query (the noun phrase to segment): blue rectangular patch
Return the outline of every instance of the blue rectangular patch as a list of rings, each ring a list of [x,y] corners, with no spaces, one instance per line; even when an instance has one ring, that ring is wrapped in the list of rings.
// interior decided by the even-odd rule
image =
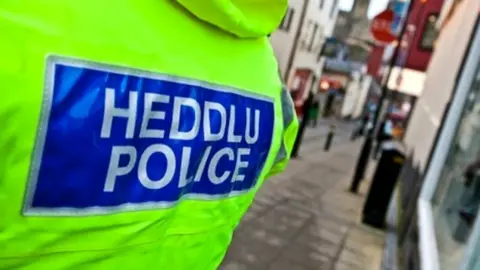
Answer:
[[[24,215],[92,215],[134,210],[171,207],[182,198],[211,199],[227,197],[245,193],[254,187],[267,159],[272,142],[274,126],[274,104],[271,98],[236,89],[136,70],[56,57],[51,57],[48,61],[46,84],[42,112],[26,197]]]

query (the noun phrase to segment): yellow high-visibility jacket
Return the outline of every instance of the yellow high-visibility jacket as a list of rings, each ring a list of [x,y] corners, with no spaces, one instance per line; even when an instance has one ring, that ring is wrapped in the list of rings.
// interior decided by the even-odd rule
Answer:
[[[289,96],[282,88],[275,58],[266,36],[277,27],[286,9],[287,0],[176,0],[80,0],[1,0],[0,5],[0,117],[0,269],[190,269],[216,269],[221,262],[231,240],[233,231],[266,177],[284,169],[298,127]]]

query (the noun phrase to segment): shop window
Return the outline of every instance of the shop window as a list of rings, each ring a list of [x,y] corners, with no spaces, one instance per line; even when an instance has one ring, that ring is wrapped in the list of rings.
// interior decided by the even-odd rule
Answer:
[[[438,36],[439,32],[437,28],[436,27],[437,20],[439,15],[435,13],[431,13],[427,18],[425,22],[424,27],[420,41],[419,47],[423,50],[433,50],[435,42]]]
[[[294,14],[294,9],[292,8],[288,8],[288,9],[280,24],[279,29],[282,30],[289,32]]]
[[[457,133],[455,137],[440,176],[438,184],[432,201],[435,221],[435,229],[441,269],[459,269],[470,234],[480,206],[480,66],[477,70],[477,75],[471,85],[471,89],[466,103],[463,110],[462,118],[457,127]]]

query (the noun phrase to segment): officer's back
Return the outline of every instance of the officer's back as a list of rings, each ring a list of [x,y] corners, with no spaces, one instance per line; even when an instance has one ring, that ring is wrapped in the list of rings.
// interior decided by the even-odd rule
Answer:
[[[0,81],[3,90],[0,105],[2,128],[0,135],[0,206],[0,269],[215,269],[222,260],[232,236],[232,232],[266,176],[284,169],[298,125],[293,118],[288,94],[282,94],[275,58],[265,36],[274,30],[286,9],[286,1],[268,0],[258,2],[218,0],[203,1],[31,0],[3,0],[0,6]]]

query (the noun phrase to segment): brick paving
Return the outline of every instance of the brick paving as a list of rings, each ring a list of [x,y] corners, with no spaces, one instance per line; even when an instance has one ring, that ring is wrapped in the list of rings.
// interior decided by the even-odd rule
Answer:
[[[347,191],[352,172],[362,141],[348,142],[350,131],[344,123],[330,151],[324,153],[323,146],[322,132],[318,132],[317,138],[308,140],[301,148],[299,159],[292,160],[286,171],[280,175],[269,179],[259,191],[254,202],[239,226],[220,270],[309,270],[317,269],[334,270],[375,270],[380,269],[385,233],[363,225],[359,222],[368,183],[362,183],[362,188],[358,195],[353,195]],[[309,131],[313,134],[318,131]]]

